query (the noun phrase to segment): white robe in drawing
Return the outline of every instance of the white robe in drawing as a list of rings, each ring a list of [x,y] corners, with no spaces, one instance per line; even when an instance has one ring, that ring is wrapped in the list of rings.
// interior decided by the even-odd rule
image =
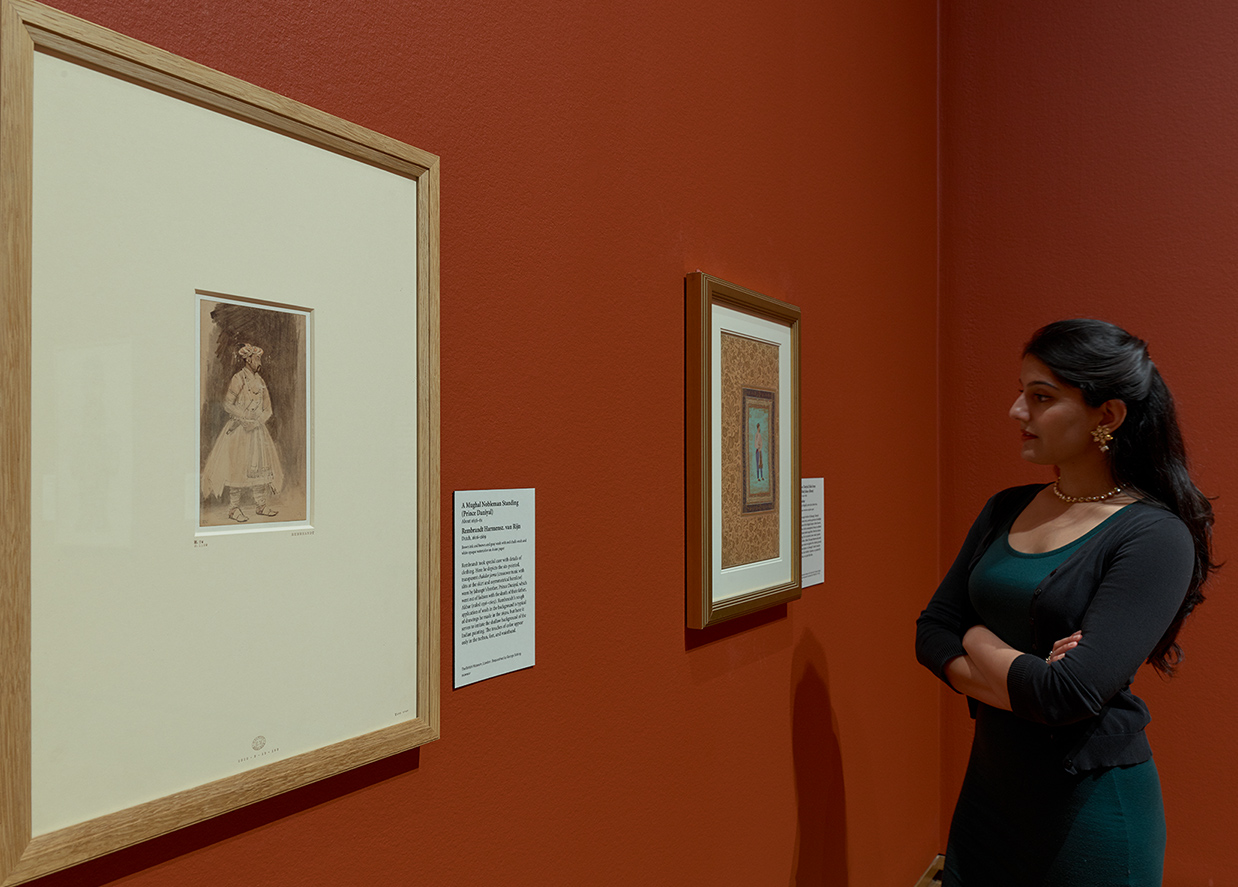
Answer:
[[[283,487],[283,473],[275,444],[265,425],[273,413],[267,386],[261,377],[246,366],[233,376],[223,403],[229,419],[217,438],[205,463],[201,481],[202,497],[222,496],[225,487],[232,487],[238,494],[241,487],[270,487],[274,493]]]

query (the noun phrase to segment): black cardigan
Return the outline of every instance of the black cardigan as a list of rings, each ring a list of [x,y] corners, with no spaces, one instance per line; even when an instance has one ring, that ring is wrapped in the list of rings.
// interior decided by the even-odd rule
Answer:
[[[1146,761],[1152,754],[1143,730],[1150,719],[1145,704],[1128,689],[1135,674],[1172,622],[1190,584],[1194,561],[1194,543],[1184,522],[1160,507],[1139,500],[1111,515],[1092,538],[1041,582],[1034,592],[1030,612],[1033,648],[1013,661],[1006,682],[1014,715],[1051,726],[1050,736],[1063,751],[1062,766],[1070,773]],[[917,622],[916,658],[950,686],[944,671],[949,660],[965,653],[961,639],[968,628],[982,622],[971,603],[968,591],[969,574],[992,541],[1003,533],[1044,485],[1007,488],[991,498],[973,524],[956,559]],[[1078,630],[1083,632],[1079,645],[1051,666],[1045,660],[1054,642]],[[979,703],[969,699],[974,717]]]

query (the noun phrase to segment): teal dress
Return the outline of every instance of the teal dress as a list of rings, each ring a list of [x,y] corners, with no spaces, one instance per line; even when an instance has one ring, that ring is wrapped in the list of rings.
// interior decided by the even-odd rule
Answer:
[[[977,706],[975,734],[967,771],[951,827],[943,883],[946,887],[1158,887],[1162,884],[1165,826],[1159,781],[1154,761],[1069,775],[1062,766],[1064,751],[1052,728],[985,705]],[[968,594],[983,623],[1006,643],[1024,652],[1032,649],[1030,607],[1035,588],[1101,528],[1097,528],[1067,546],[1045,553],[1027,554],[1013,550],[1004,531],[981,557],[970,577]]]

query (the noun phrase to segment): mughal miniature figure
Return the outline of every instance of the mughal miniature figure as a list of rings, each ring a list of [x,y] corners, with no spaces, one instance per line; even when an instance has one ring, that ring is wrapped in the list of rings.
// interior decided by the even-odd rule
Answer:
[[[221,497],[226,489],[229,497],[228,518],[241,524],[249,520],[242,507],[242,491],[249,489],[255,515],[274,517],[279,513],[267,503],[268,492],[277,494],[284,484],[283,472],[275,443],[266,425],[273,413],[270,395],[261,374],[263,348],[245,343],[236,353],[237,359],[245,363],[233,376],[221,403],[229,418],[216,439],[203,469],[201,485],[202,498]]]

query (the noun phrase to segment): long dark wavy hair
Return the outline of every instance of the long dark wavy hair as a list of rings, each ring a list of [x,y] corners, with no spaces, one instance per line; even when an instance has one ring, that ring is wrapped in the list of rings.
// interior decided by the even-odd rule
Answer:
[[[1184,657],[1176,638],[1186,617],[1205,599],[1201,588],[1217,565],[1212,559],[1213,508],[1208,498],[1196,487],[1189,474],[1184,442],[1178,424],[1173,397],[1148,353],[1147,343],[1113,324],[1093,319],[1058,320],[1038,330],[1023,350],[1043,363],[1062,381],[1081,390],[1088,406],[1096,407],[1113,398],[1125,402],[1128,415],[1108,446],[1113,479],[1125,489],[1162,506],[1177,515],[1187,526],[1194,541],[1195,555],[1192,578],[1184,600],[1176,616],[1146,661],[1160,672],[1170,677]]]

